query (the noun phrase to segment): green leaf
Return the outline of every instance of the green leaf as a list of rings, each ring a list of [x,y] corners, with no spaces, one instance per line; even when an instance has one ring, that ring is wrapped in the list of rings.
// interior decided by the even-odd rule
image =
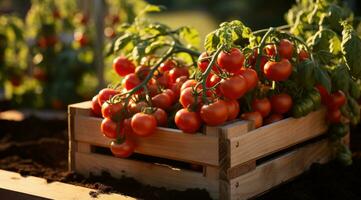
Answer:
[[[204,47],[205,45],[205,49],[209,52],[215,51],[219,42],[220,42],[220,40],[216,33],[216,31],[209,33],[206,37]]]
[[[351,25],[344,23],[343,22],[344,29],[342,32],[342,51],[345,60],[352,76],[357,78],[361,78],[361,40],[360,38],[354,30]]]
[[[349,83],[350,77],[346,66],[341,64],[342,65],[338,65],[332,72],[332,84],[334,88],[333,89],[334,91],[339,90],[341,90],[345,92],[348,92],[349,88]]]
[[[114,44],[114,52],[117,52],[122,49],[133,39],[133,35],[131,34],[124,34],[124,35],[120,37],[117,39],[116,40]]]
[[[359,99],[361,95],[361,91],[359,86],[358,83],[357,84],[354,80],[350,79],[349,84],[349,91],[351,96],[356,99]]]
[[[316,83],[318,83],[324,86],[328,92],[331,92],[331,80],[327,72],[323,69],[319,67],[315,67],[315,75]]]
[[[182,28],[178,29],[180,37],[188,44],[192,46],[193,47],[199,48],[200,42],[199,32],[194,28],[188,27],[180,27]]]

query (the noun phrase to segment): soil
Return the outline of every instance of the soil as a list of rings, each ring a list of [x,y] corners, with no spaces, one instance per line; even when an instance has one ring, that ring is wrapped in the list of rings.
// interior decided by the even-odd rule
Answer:
[[[105,172],[100,176],[91,176],[87,178],[72,172],[67,172],[67,157],[68,153],[67,130],[67,121],[55,120],[50,120],[46,121],[37,119],[32,116],[20,122],[4,121],[0,121],[0,168],[6,170],[18,172],[24,176],[29,175],[46,178],[48,182],[59,181],[87,187],[97,190],[90,193],[91,197],[96,197],[100,193],[109,193],[114,192],[142,199],[210,199],[209,195],[205,190],[195,189],[183,191],[168,190],[165,188],[157,188],[142,184],[131,178],[124,177],[120,179],[112,178],[109,174]],[[314,164],[309,171],[294,180],[283,185],[257,198],[264,200],[275,199],[279,200],[288,199],[303,200],[326,199],[361,199],[361,135],[360,128],[352,130],[351,146],[354,153],[354,162],[352,166],[345,167],[334,162],[324,165]]]

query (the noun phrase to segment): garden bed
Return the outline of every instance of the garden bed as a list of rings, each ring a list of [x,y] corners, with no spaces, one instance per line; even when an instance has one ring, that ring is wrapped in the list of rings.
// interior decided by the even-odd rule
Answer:
[[[120,179],[112,178],[107,172],[99,176],[91,176],[87,178],[75,173],[67,172],[67,147],[68,147],[66,131],[67,125],[67,121],[44,121],[33,117],[29,117],[20,122],[4,121],[0,121],[0,144],[1,148],[0,153],[0,168],[10,171],[18,172],[25,176],[33,176],[42,177],[48,180],[48,182],[58,181],[87,187],[98,190],[99,193],[106,193],[111,192],[123,194],[138,198],[149,199],[184,199],[188,198],[209,199],[208,193],[204,190],[190,190],[181,192],[174,190],[170,190],[143,185],[133,179],[124,177]],[[343,167],[335,163],[323,165],[315,165],[306,173],[293,181],[282,186],[258,198],[261,199],[289,199],[290,196],[294,199],[320,199],[330,197],[329,199],[359,199],[361,195],[358,187],[361,183],[361,158],[360,154],[361,138],[359,135],[360,129],[354,129],[351,133],[351,146],[354,151],[354,164],[349,167]],[[92,193],[96,196],[98,193]]]

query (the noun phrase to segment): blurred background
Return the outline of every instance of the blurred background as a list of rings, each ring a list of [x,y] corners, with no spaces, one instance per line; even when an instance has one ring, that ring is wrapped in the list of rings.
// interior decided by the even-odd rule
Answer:
[[[116,37],[117,28],[124,22],[131,22],[139,11],[148,3],[166,6],[166,11],[149,16],[149,18],[167,24],[172,27],[178,27],[184,25],[195,27],[199,31],[202,42],[207,33],[213,30],[223,21],[234,19],[239,19],[253,30],[282,25],[286,23],[283,16],[296,0],[226,0],[222,1],[210,0],[150,0],[146,1],[138,0],[18,0],[0,0],[0,110],[11,108],[65,109],[68,104],[91,99],[97,89],[120,80],[111,69],[112,56],[104,58],[105,46]],[[344,1],[356,14],[361,15],[361,0],[346,0]],[[202,49],[202,43],[198,47]]]

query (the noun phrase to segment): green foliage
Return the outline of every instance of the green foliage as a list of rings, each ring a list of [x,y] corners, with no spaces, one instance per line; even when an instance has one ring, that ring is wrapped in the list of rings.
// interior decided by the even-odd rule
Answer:
[[[352,26],[348,24],[344,23],[343,22],[344,29],[342,32],[342,52],[344,56],[344,58],[352,76],[356,78],[361,78],[361,39],[354,30]]]

